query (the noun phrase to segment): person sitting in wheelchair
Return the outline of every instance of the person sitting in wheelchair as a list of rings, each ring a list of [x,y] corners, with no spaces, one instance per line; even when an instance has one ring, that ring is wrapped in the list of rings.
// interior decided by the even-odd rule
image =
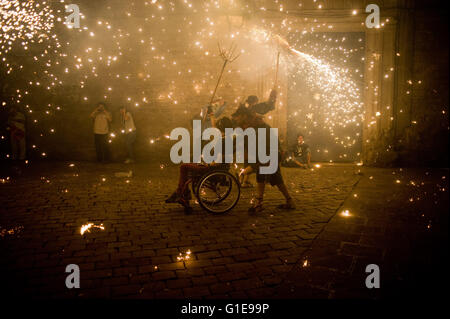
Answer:
[[[172,193],[173,194],[164,201],[167,203],[178,203],[187,208],[189,207],[189,201],[192,197],[191,192],[188,186],[188,181],[191,176],[201,176],[207,172],[215,167],[219,168],[230,164],[216,163],[207,164],[205,163],[184,163],[180,165],[180,172],[178,182],[178,186],[176,190]],[[216,122],[214,116],[210,115],[211,119],[212,126],[217,128],[221,131],[223,137],[226,128],[232,128],[232,121],[227,117],[222,118]],[[222,138],[222,145],[224,145],[224,142]],[[221,161],[224,162],[224,157]],[[224,146],[221,148],[224,149]]]

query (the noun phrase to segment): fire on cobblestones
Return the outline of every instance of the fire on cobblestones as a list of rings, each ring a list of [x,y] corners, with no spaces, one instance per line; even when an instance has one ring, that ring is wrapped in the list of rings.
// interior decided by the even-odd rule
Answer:
[[[92,223],[88,223],[81,226],[80,230],[80,234],[83,235],[87,232],[89,233],[93,229],[105,230],[104,229],[106,228],[101,224],[97,225]]]
[[[190,260],[193,255],[191,255],[191,251],[189,250],[188,250],[183,254],[184,253],[179,253],[178,257],[177,255],[177,260],[180,261],[186,261]]]

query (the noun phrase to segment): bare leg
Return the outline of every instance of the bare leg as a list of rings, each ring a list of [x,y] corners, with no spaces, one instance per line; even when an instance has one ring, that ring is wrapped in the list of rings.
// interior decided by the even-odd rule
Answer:
[[[263,198],[265,186],[265,183],[257,183],[257,197],[254,202],[252,207],[250,207],[249,212],[250,213],[256,213],[261,211],[262,209]]]
[[[240,174],[240,181],[241,185],[249,183],[248,182],[248,180],[250,175],[253,171],[252,167],[251,166],[247,166]]]
[[[276,186],[278,187],[278,188],[283,195],[285,197],[286,201],[292,200],[292,199],[285,184],[283,183]]]
[[[296,160],[294,160],[294,162],[298,167],[302,167],[302,168],[306,166],[302,163]]]
[[[171,195],[164,201],[167,203],[174,203],[178,202],[180,198],[186,198],[188,201],[190,197],[190,191],[188,187],[185,187],[189,179],[189,175],[188,177],[190,171],[198,170],[199,168],[196,164],[186,163],[180,165],[179,174],[178,186],[175,192]]]
[[[257,186],[257,194],[258,198],[261,202],[262,204],[264,193],[265,187],[265,183],[258,183]]]
[[[292,197],[291,197],[287,188],[285,184],[284,183],[280,183],[282,184],[277,185],[278,188],[285,198],[286,200],[286,204],[284,205],[280,205],[279,208],[288,209],[295,209],[295,205],[294,205]]]

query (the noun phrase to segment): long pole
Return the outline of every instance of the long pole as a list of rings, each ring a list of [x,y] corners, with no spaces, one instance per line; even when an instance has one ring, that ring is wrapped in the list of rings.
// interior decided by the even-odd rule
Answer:
[[[211,105],[213,101],[218,87],[222,76],[225,68],[228,61],[226,60],[225,60],[221,71],[216,85],[212,96],[210,102]]]
[[[225,60],[223,64],[222,70],[221,71],[216,85],[210,101],[209,105],[212,105],[218,87],[222,76],[225,68],[228,61],[229,60]],[[207,113],[206,111],[205,114],[203,116],[203,122],[206,119]]]
[[[278,77],[279,63],[280,51],[278,50],[277,56],[276,71],[275,82],[274,89],[277,90],[278,82]],[[279,117],[279,108],[276,108],[276,123],[273,124],[276,124],[278,127]]]
[[[274,88],[277,89],[278,73],[279,67],[279,63],[280,51],[278,51],[277,56],[276,70],[275,83]]]

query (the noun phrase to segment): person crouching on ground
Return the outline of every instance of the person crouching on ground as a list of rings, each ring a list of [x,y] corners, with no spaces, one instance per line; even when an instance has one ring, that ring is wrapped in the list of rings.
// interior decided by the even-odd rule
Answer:
[[[257,193],[257,197],[253,203],[253,205],[249,210],[249,214],[257,213],[263,210],[263,199],[265,187],[265,183],[269,183],[273,186],[276,186],[286,199],[286,203],[277,206],[277,208],[291,210],[296,208],[282,177],[280,169],[280,163],[278,163],[278,167],[275,173],[271,174],[260,174],[260,167],[264,165],[258,162],[256,166]],[[241,106],[232,116],[236,123],[244,130],[247,128],[251,127],[255,129],[257,136],[258,134],[258,128],[265,128],[266,136],[266,154],[270,153],[270,126],[267,124],[260,118],[254,115],[248,108]]]
[[[289,161],[295,166],[307,169],[305,168],[311,168],[311,154],[309,146],[304,141],[304,139],[303,134],[299,133],[298,135],[297,133],[297,140],[295,144],[293,146],[291,150],[291,156]]]
[[[121,118],[122,120],[122,124],[125,136],[125,140],[127,153],[127,157],[124,164],[134,163],[135,159],[134,152],[134,143],[136,139],[136,129],[132,115],[126,108],[124,105],[120,109]]]

